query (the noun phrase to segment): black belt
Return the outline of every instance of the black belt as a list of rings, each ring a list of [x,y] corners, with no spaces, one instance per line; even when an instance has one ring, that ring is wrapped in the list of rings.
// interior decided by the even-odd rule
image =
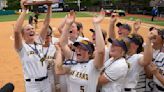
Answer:
[[[164,91],[164,88],[156,84],[157,89],[161,91]]]
[[[48,78],[48,76],[44,76],[46,77],[42,77],[40,78],[34,80],[36,81],[42,81]],[[32,80],[30,79],[24,79],[28,82],[30,82]]]
[[[135,88],[124,88],[124,91],[130,91],[135,90]]]

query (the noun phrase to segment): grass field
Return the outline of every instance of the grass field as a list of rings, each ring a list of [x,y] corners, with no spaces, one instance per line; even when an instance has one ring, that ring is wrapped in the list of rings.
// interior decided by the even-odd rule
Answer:
[[[16,15],[6,15],[0,16],[0,22],[12,21],[16,21],[17,17],[18,19],[19,14],[14,14]],[[64,16],[68,13],[66,12],[57,12],[52,14],[52,18],[61,18],[66,17]],[[89,13],[85,12],[77,12],[77,17],[91,17],[91,15]],[[40,14],[39,18],[42,19],[45,17],[45,14]],[[25,18],[28,19],[28,16]],[[27,14],[29,15],[32,13]]]
[[[150,18],[140,17],[132,16],[134,17],[130,16],[126,16],[121,18],[129,20],[131,21],[135,21],[133,20],[139,19],[143,22],[147,23],[152,24],[163,26],[164,26],[164,21],[160,20],[157,20],[157,19],[152,22]],[[8,15],[0,16],[0,22],[12,21],[16,21],[17,17],[18,19],[19,14],[14,14],[16,15]],[[67,13],[68,12],[56,12],[52,14],[52,18],[64,18]],[[92,13],[90,12],[77,12],[77,17],[92,17]],[[45,13],[41,14],[40,14],[39,18],[42,19],[45,17]],[[33,14],[31,13],[27,14],[29,15]],[[28,19],[28,16],[25,18]]]
[[[127,17],[123,17],[123,19],[131,20],[132,21],[136,21],[134,20],[139,19],[143,22],[147,23],[154,24],[162,26],[164,26],[164,21],[162,20],[155,19],[154,21],[150,21],[152,20],[149,18],[141,17],[137,17],[125,16]]]

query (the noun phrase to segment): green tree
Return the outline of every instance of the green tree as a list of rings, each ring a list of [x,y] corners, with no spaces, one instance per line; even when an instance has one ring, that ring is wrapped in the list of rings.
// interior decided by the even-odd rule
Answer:
[[[20,0],[7,0],[7,5],[8,5],[7,9],[12,10],[18,10],[20,7]]]

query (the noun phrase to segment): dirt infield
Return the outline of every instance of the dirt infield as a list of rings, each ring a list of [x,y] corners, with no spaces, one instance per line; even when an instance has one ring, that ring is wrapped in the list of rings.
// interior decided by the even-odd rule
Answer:
[[[10,82],[12,82],[15,86],[15,91],[13,92],[24,92],[24,83],[22,70],[22,66],[19,59],[18,55],[14,49],[13,42],[13,36],[12,38],[13,32],[13,24],[16,22],[0,22],[0,56],[0,87],[2,87],[5,83]],[[91,28],[93,28],[92,22],[92,18],[77,18],[76,20],[83,23],[84,28],[84,33],[86,37],[90,38],[91,32],[87,31]],[[139,32],[145,39],[145,37],[147,34],[148,29],[152,26],[155,26],[155,25],[148,24],[142,23],[142,24],[141,28]],[[58,26],[61,20],[61,18],[57,18],[59,19],[52,19],[51,22],[51,26],[53,27],[54,31]],[[105,19],[102,24],[102,28],[106,30],[108,30],[108,24],[109,18],[105,18]],[[122,19],[117,20],[120,21],[124,23],[132,24],[134,22],[130,22]],[[42,23],[43,22],[39,22],[39,27]],[[164,27],[160,26],[156,26],[157,27],[164,28]],[[117,31],[117,28],[116,29]]]

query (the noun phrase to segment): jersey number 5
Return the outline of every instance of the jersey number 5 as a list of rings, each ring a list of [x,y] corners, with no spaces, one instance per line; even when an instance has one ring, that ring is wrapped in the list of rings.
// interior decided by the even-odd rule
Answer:
[[[80,92],[84,92],[84,86],[80,86]]]

